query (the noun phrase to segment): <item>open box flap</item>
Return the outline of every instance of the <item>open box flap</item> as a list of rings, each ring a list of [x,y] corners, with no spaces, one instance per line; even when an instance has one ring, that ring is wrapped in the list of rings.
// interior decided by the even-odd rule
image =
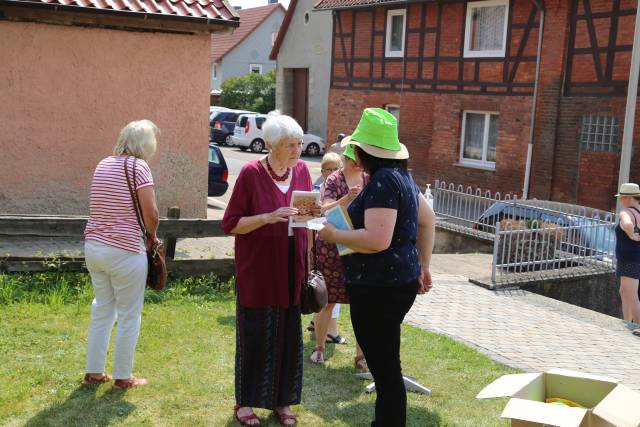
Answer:
[[[604,398],[593,410],[593,414],[599,417],[613,425],[620,427],[637,427],[640,423],[640,393],[634,391],[623,385],[618,385],[615,389]]]
[[[476,397],[478,399],[482,399],[502,397],[508,397],[512,396],[536,379],[541,377],[544,374],[538,373],[529,373],[527,374],[513,374],[505,375],[497,379],[485,387]]]
[[[604,382],[608,382],[618,384],[620,381],[616,379],[608,377],[602,376],[581,372],[564,369],[557,368],[555,369],[550,369],[547,373],[556,375],[581,378],[590,380],[594,380]]]
[[[539,423],[541,424],[560,427],[579,427],[588,412],[586,409],[569,407],[558,406],[540,402],[515,398],[511,398],[507,404],[501,416],[503,418]]]

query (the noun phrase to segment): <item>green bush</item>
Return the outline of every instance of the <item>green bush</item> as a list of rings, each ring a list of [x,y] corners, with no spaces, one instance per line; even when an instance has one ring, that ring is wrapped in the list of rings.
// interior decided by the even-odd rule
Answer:
[[[265,114],[275,109],[275,90],[276,92],[275,69],[265,74],[252,73],[241,77],[233,77],[226,80],[222,83],[220,102],[221,106],[234,109],[253,111]]]

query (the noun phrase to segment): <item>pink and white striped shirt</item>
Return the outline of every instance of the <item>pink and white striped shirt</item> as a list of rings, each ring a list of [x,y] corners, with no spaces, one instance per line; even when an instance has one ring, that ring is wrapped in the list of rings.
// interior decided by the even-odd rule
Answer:
[[[104,159],[98,164],[94,173],[91,187],[89,220],[85,229],[85,239],[99,242],[104,244],[136,253],[141,253],[145,251],[140,227],[137,221],[133,203],[127,182],[125,178],[124,165],[126,156],[111,156]],[[136,159],[136,171],[135,190],[154,184],[150,169],[144,160]],[[133,167],[134,157],[130,156],[127,163],[130,179],[133,179]]]

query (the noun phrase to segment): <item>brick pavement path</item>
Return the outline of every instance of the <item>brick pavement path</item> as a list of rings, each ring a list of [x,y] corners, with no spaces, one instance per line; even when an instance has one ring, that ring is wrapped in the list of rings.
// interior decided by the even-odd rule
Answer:
[[[405,321],[409,324],[454,338],[488,355],[496,361],[528,371],[542,371],[554,368],[564,368],[612,377],[621,380],[625,385],[640,391],[640,338],[632,335],[621,320],[521,290],[503,291],[490,291],[469,283],[466,276],[434,273],[434,289],[427,295],[419,296]],[[464,255],[457,255],[459,261],[461,266]],[[436,254],[434,264],[439,263]]]

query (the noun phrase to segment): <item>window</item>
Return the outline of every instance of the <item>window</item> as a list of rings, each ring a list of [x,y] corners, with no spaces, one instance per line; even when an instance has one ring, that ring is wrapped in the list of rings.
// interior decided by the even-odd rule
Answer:
[[[310,18],[309,12],[305,12],[304,18],[304,22],[306,26],[309,22]]]
[[[406,9],[397,9],[395,10],[389,10],[387,13],[386,40],[385,55],[387,57],[403,57],[404,55],[405,30],[406,18]]]
[[[494,169],[496,160],[496,145],[498,134],[499,115],[496,113],[485,112],[465,111],[463,115],[461,138],[461,146],[460,163],[473,166],[485,167]]]
[[[509,0],[491,0],[489,1],[469,2],[467,8],[464,57],[504,57],[505,53]]]
[[[582,127],[580,139],[580,145],[583,150],[598,152],[619,152],[619,123],[617,117],[609,116],[583,115],[582,120]]]
[[[215,149],[210,147],[209,150],[209,157],[208,159],[209,163],[220,164],[220,161],[217,153]]]
[[[217,78],[217,66],[214,62],[213,67],[213,79],[216,80]]]
[[[262,74],[262,64],[250,64],[249,67],[249,72],[251,73]]]
[[[390,113],[395,117],[398,122],[399,120],[400,110],[400,106],[395,104],[385,104],[384,109]]]
[[[278,35],[278,32],[272,32],[271,42],[272,46],[274,46]]]
[[[265,117],[256,117],[256,126],[258,129],[262,129],[262,126],[264,122],[265,122],[267,118]]]

